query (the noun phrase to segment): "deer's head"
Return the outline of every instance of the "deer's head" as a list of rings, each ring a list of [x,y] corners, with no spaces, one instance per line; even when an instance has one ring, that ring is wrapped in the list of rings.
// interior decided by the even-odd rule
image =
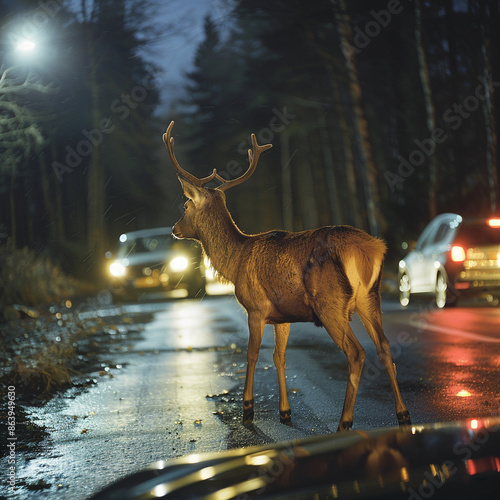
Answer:
[[[178,162],[174,153],[174,139],[170,136],[175,121],[172,121],[163,137],[170,159],[176,170],[183,189],[184,194],[188,199],[184,206],[184,213],[182,217],[173,227],[173,233],[175,237],[180,238],[199,239],[199,230],[203,222],[215,214],[227,211],[224,192],[231,187],[241,184],[251,177],[257,165],[260,154],[264,151],[271,148],[272,144],[258,145],[255,134],[251,135],[253,148],[248,150],[249,166],[246,172],[241,176],[235,179],[227,180],[220,176],[215,169],[209,176],[200,179],[183,169]],[[214,189],[202,186],[214,179],[220,180],[221,185]]]

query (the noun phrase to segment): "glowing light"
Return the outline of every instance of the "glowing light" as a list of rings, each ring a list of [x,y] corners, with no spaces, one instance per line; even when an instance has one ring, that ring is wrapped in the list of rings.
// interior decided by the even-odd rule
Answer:
[[[461,262],[465,261],[465,249],[460,246],[456,245],[451,248],[451,259],[455,262]]]
[[[264,455],[253,455],[255,456],[246,457],[245,460],[248,465],[257,466],[265,466],[271,463],[271,459],[268,456]]]
[[[500,228],[500,218],[493,218],[488,220],[488,223],[490,227]]]
[[[162,498],[167,494],[170,492],[165,484],[161,484],[156,486],[155,486],[151,492],[153,496],[158,498]]]
[[[181,256],[174,258],[170,263],[170,267],[172,270],[177,272],[186,270],[188,266],[189,262],[188,261],[185,257],[179,257]]]
[[[469,391],[462,389],[455,395],[458,397],[471,397],[472,395]]]
[[[121,234],[119,238],[119,241],[122,242],[122,243],[127,241],[127,235],[125,234]]]
[[[406,467],[402,467],[404,468],[401,468],[401,480],[405,482],[408,482],[409,480],[409,473],[407,468]]]
[[[124,265],[120,262],[114,262],[110,265],[109,269],[111,274],[116,277],[123,277],[126,273],[126,269]]]
[[[205,467],[199,471],[199,474],[202,480],[206,480],[211,478],[215,476],[216,474],[216,469],[213,467]]]
[[[474,419],[472,420],[471,420],[469,425],[471,429],[473,429],[474,430],[479,428],[479,424],[478,420]]]
[[[27,39],[22,39],[24,40],[19,41],[17,45],[17,49],[20,51],[27,52],[32,51],[36,46],[35,42],[31,40]]]

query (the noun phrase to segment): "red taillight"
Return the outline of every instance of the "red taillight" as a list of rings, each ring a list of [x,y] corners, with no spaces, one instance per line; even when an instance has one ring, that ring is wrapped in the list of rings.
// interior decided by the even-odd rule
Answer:
[[[500,228],[500,218],[492,218],[488,220],[488,224],[490,227],[499,228]]]
[[[469,429],[474,430],[484,427],[482,420],[474,419],[472,419],[468,421],[468,425]]]
[[[466,257],[464,248],[460,246],[456,245],[451,248],[451,258],[453,262],[461,262],[465,261],[465,257]]]

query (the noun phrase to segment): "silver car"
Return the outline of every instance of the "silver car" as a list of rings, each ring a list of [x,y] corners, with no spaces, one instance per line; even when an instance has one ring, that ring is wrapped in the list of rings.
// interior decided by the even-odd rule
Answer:
[[[468,219],[456,214],[446,213],[438,216],[431,221],[419,237],[414,249],[399,262],[399,293],[401,305],[408,306],[412,294],[433,294],[438,308],[456,304],[458,299],[463,296],[483,294],[492,301],[495,295],[500,293],[500,218],[478,218]]]
[[[173,238],[171,228],[164,228],[160,227],[121,234],[115,250],[108,268],[111,292],[115,298],[123,298],[134,299],[148,291],[168,291],[176,289],[185,289],[189,297],[202,297],[205,290],[205,268],[200,246],[192,241],[186,240],[177,240]]]

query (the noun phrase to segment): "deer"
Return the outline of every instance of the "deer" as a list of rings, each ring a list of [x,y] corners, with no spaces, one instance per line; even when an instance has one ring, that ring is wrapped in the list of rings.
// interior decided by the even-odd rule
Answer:
[[[392,360],[389,342],[383,330],[380,292],[384,257],[387,249],[385,242],[359,229],[346,225],[327,226],[312,230],[293,232],[275,230],[256,234],[246,234],[238,228],[227,208],[225,194],[227,190],[243,183],[253,175],[261,154],[271,148],[272,144],[258,145],[255,134],[251,134],[252,149],[248,149],[249,167],[240,177],[228,180],[221,176],[215,168],[208,177],[198,178],[181,167],[174,153],[174,139],[171,135],[174,124],[173,120],[162,137],[171,162],[177,172],[186,200],[182,217],[174,225],[172,231],[173,237],[191,239],[200,243],[213,268],[222,279],[233,284],[236,298],[246,311],[249,331],[246,374],[243,395],[243,425],[253,425],[254,413],[254,375],[266,324],[272,325],[274,330],[274,347],[273,358],[278,378],[280,423],[291,424],[291,412],[285,378],[285,357],[291,322],[312,322],[323,327],[347,358],[348,378],[343,407],[337,431],[347,431],[352,428],[354,407],[366,353],[349,326],[354,313],[357,313],[375,346],[379,357],[388,374],[395,400],[396,414],[400,426],[411,425],[410,415],[402,399],[396,377],[396,367]],[[215,188],[203,186],[215,179],[222,184]]]

